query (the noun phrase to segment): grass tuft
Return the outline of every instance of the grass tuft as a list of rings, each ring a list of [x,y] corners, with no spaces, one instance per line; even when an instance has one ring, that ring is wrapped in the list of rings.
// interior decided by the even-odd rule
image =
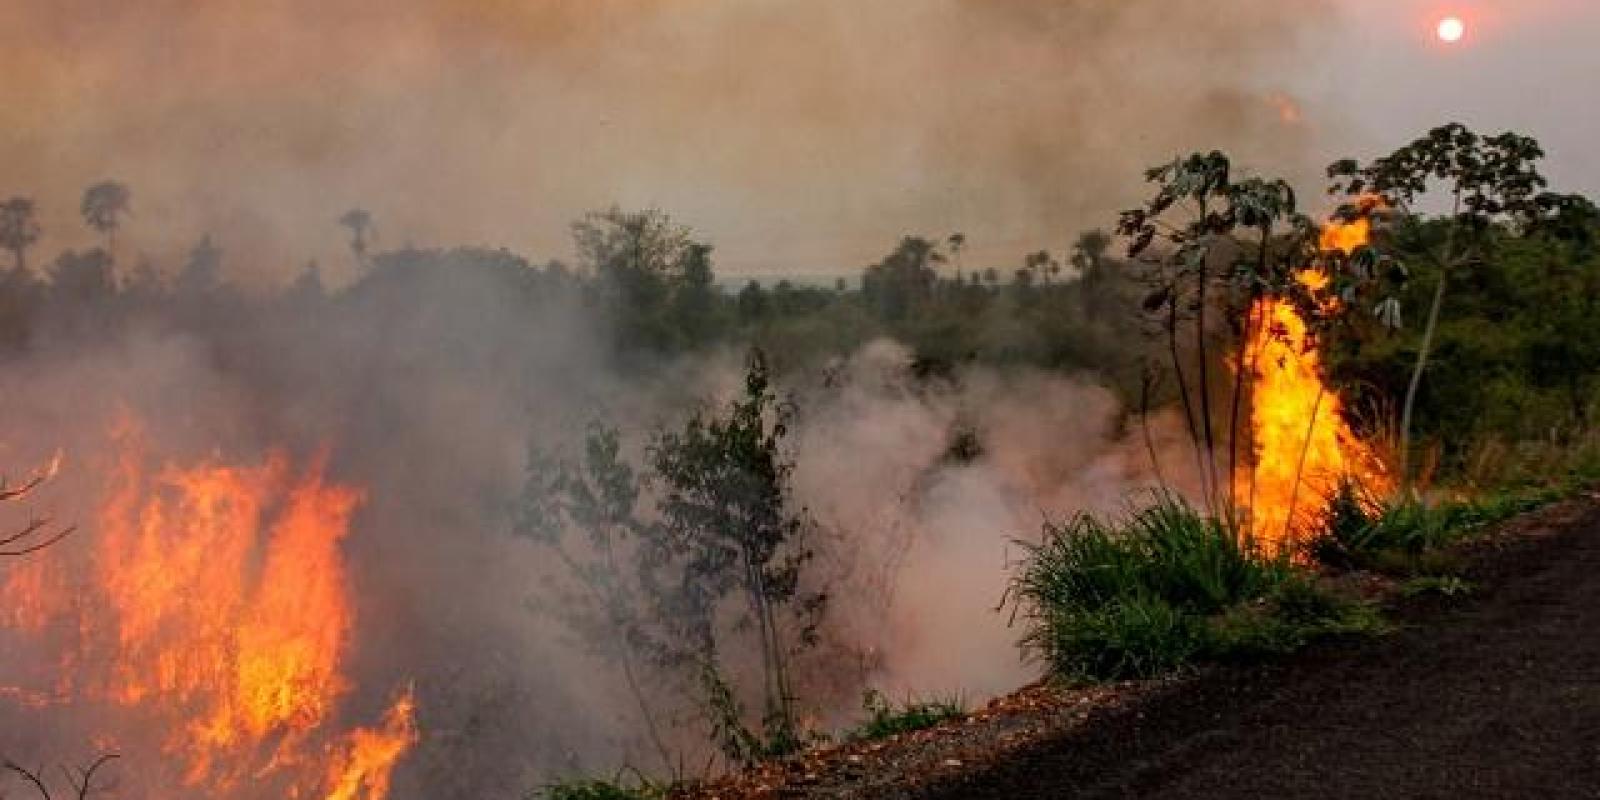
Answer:
[[[1385,501],[1375,497],[1353,480],[1344,480],[1328,499],[1324,522],[1309,542],[1308,553],[1313,561],[1340,570],[1362,569],[1404,576],[1445,576],[1459,569],[1460,563],[1449,551],[1450,546],[1468,540],[1490,526],[1554,502],[1567,494],[1563,488],[1528,488],[1491,494],[1472,501],[1449,501],[1431,505],[1415,499]]]
[[[897,708],[881,692],[870,690],[864,694],[862,707],[868,718],[845,736],[851,740],[879,740],[902,734],[928,729],[947,721],[963,719],[966,715],[965,704],[957,697],[924,701],[909,700]]]
[[[1368,606],[1336,595],[1297,572],[1286,558],[1265,556],[1232,521],[1203,515],[1174,495],[1160,492],[1152,505],[1110,522],[1082,514],[1063,524],[1046,526],[1043,542],[1027,546],[1027,556],[1011,587],[1011,599],[1024,621],[1023,647],[1043,657],[1054,675],[1077,682],[1152,677],[1173,671],[1199,660],[1228,660],[1290,651],[1322,635],[1377,631],[1382,623]]]

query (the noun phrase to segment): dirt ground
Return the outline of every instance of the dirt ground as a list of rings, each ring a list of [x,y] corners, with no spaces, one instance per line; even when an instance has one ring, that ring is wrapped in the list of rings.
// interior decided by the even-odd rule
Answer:
[[[1600,798],[1600,503],[1575,503],[1563,519],[1505,538],[1474,554],[1468,576],[1478,589],[1467,599],[1412,601],[1400,609],[1401,632],[1363,642],[1333,642],[1269,666],[1217,671],[1104,713],[978,769],[954,772],[922,786],[835,795],[944,800],[994,798]]]

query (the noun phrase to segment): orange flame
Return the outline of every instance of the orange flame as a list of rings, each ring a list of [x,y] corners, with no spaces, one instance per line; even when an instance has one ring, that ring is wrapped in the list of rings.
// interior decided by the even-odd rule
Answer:
[[[1244,362],[1251,371],[1251,414],[1250,427],[1253,461],[1236,480],[1236,504],[1248,510],[1251,529],[1263,547],[1277,551],[1291,543],[1295,531],[1309,523],[1342,477],[1352,476],[1377,493],[1387,491],[1391,481],[1379,457],[1349,429],[1339,395],[1324,384],[1319,353],[1308,326],[1292,303],[1271,297],[1258,302],[1252,312],[1255,325],[1245,349]],[[1351,222],[1331,222],[1320,235],[1321,249],[1349,253],[1371,241],[1371,223],[1365,215]],[[1312,268],[1299,273],[1299,281],[1316,295],[1328,288],[1329,276]],[[1319,297],[1320,303],[1337,305],[1337,298]]]
[[[271,455],[261,465],[240,467],[209,463],[145,476],[137,432],[124,431],[117,436],[123,445],[97,520],[87,586],[73,587],[69,567],[42,559],[7,577],[0,595],[0,626],[37,639],[53,637],[61,652],[52,689],[19,696],[49,696],[55,704],[93,704],[113,727],[95,736],[125,745],[154,738],[182,786],[162,786],[169,792],[224,798],[243,785],[276,787],[277,796],[378,799],[387,794],[389,771],[416,739],[411,694],[397,700],[382,728],[341,735],[331,731],[339,701],[350,687],[343,671],[354,623],[341,544],[362,498],[360,491],[326,481],[322,457],[296,476],[283,455]],[[323,774],[315,762],[351,762],[351,767]]]

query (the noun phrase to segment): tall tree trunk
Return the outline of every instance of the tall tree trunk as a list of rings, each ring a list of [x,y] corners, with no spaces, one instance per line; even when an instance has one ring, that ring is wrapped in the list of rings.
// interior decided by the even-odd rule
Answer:
[[[1200,411],[1205,443],[1204,460],[1207,507],[1208,511],[1215,513],[1219,510],[1217,500],[1218,482],[1216,474],[1216,446],[1212,414],[1210,389],[1211,385],[1210,376],[1207,329],[1208,280],[1209,276],[1206,259],[1202,259],[1198,272],[1197,311],[1195,330],[1199,377]]]
[[[1196,456],[1196,464],[1203,485],[1205,480],[1204,459],[1202,453],[1201,435],[1196,423],[1194,410],[1182,361],[1181,351],[1178,341],[1178,329],[1179,285],[1174,281],[1172,294],[1168,299],[1168,313],[1166,326],[1169,354],[1172,364],[1188,433]]]
[[[1440,269],[1439,280],[1434,293],[1422,340],[1404,400],[1400,428],[1399,460],[1400,478],[1403,490],[1409,492],[1411,488],[1410,457],[1414,408],[1435,335],[1450,271],[1457,265],[1458,259],[1454,251],[1460,224],[1460,214],[1462,190],[1459,186],[1455,190],[1450,226],[1442,254],[1438,259]]]
[[[1412,425],[1415,403],[1430,354],[1437,327],[1451,264],[1446,263],[1441,269],[1438,282],[1433,297],[1423,336],[1403,404],[1399,450],[1400,476],[1403,487],[1409,491],[1411,485],[1410,464]]]

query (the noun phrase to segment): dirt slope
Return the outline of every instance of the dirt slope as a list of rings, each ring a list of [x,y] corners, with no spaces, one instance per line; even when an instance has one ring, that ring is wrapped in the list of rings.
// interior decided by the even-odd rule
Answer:
[[[1329,644],[1273,666],[1215,672],[1031,746],[989,768],[954,775],[915,796],[922,800],[985,798],[1149,797],[1154,798],[1600,798],[1600,504],[1580,502],[1542,531],[1507,537],[1477,558],[1470,576],[1480,589],[1471,599],[1414,603],[1401,614],[1405,630],[1377,641]],[[867,792],[876,797],[905,797],[904,792]]]

